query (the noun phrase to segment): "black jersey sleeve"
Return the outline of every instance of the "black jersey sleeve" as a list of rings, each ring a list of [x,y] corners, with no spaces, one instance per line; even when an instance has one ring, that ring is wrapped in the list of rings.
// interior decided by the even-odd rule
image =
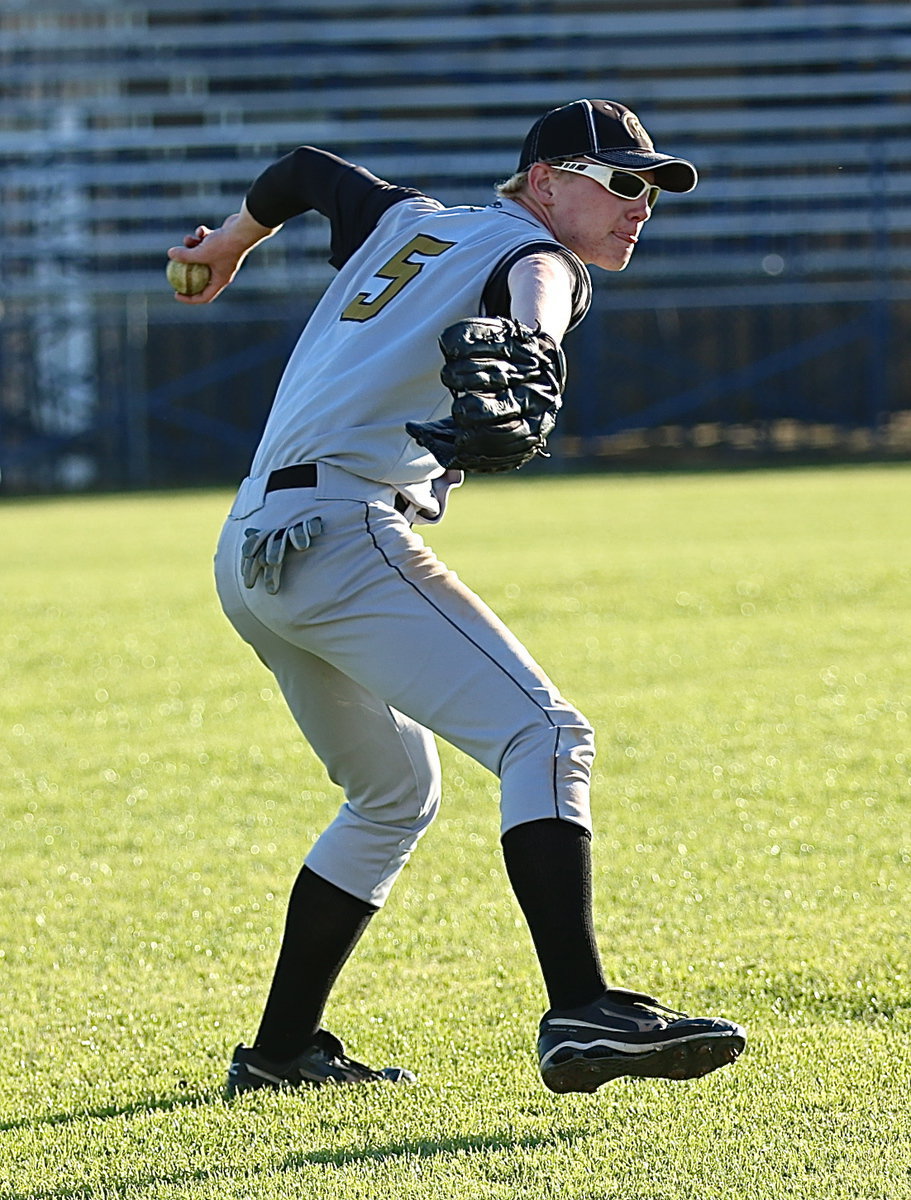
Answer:
[[[533,254],[546,253],[558,258],[569,270],[572,281],[572,312],[569,329],[574,328],[585,316],[590,306],[592,297],[591,277],[582,261],[571,251],[549,241],[529,242],[513,251],[498,263],[489,277],[482,295],[483,315],[509,317],[511,313],[511,299],[508,284],[508,275],[513,266],[523,258]]]
[[[353,164],[327,151],[308,146],[300,146],[265,169],[252,184],[246,196],[247,210],[261,224],[273,229],[295,216],[315,209],[328,218],[331,226],[331,253],[329,262],[337,268],[342,267],[369,235],[388,208],[402,200],[423,195],[420,191],[387,183],[364,168]]]

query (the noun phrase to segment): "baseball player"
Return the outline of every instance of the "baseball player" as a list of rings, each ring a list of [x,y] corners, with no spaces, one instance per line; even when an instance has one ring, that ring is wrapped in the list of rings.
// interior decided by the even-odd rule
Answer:
[[[197,228],[169,258],[209,264],[207,288],[183,303],[209,303],[230,283],[248,251],[298,214],[314,209],[328,218],[335,277],[311,316],[286,366],[258,449],[224,526],[215,559],[219,597],[229,620],[272,672],[299,726],[345,797],[340,810],[313,846],[291,891],[283,942],[260,1026],[251,1046],[238,1045],[229,1068],[228,1094],[260,1088],[415,1079],[401,1066],[375,1070],[347,1056],[341,1042],[319,1024],[336,977],[439,808],[441,783],[434,733],[473,757],[500,779],[502,848],[508,877],[529,927],[549,999],[537,1043],[543,1083],[554,1092],[589,1092],[619,1075],[690,1079],[732,1062],[745,1047],[745,1030],[724,1018],[689,1018],[646,994],[606,984],[593,932],[589,794],[593,731],[495,614],[434,556],[415,528],[439,521],[465,473],[513,470],[542,451],[558,414],[566,372],[560,339],[583,318],[590,303],[590,264],[613,272],[625,269],[661,190],[686,193],[698,182],[692,163],[657,151],[636,116],[621,103],[582,99],[545,113],[528,132],[516,171],[489,206],[448,207],[412,188],[392,185],[324,150],[302,146],[270,166],[254,181],[240,209],[217,229]]]

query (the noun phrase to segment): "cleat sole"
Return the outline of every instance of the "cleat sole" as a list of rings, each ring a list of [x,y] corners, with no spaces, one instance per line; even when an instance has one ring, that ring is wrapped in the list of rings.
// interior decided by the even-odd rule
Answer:
[[[696,1037],[674,1045],[640,1054],[604,1053],[601,1049],[588,1053],[571,1053],[557,1061],[551,1061],[542,1071],[542,1079],[547,1088],[556,1093],[593,1093],[604,1083],[623,1076],[666,1079],[682,1081],[701,1077],[734,1062],[745,1049],[746,1039],[740,1032],[722,1036]]]

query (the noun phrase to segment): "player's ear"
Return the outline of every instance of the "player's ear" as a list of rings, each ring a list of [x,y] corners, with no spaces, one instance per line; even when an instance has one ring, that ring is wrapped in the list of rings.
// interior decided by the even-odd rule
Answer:
[[[528,170],[528,186],[530,194],[543,203],[549,202],[553,196],[553,181],[554,173],[546,163],[536,161]]]

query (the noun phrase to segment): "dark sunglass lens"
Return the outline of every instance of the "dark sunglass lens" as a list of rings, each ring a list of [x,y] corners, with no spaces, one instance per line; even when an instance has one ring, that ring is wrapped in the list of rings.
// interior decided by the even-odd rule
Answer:
[[[616,194],[627,199],[633,200],[642,196],[647,186],[644,181],[635,175],[625,172],[615,171],[611,177],[610,188]]]

